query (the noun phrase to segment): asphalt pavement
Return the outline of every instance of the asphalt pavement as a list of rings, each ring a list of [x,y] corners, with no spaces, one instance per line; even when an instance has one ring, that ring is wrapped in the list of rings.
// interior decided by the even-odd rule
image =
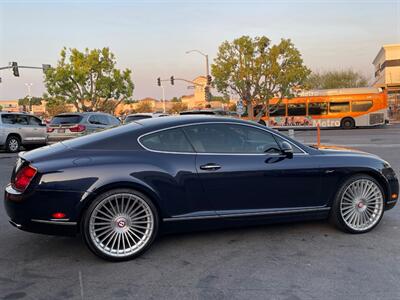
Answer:
[[[400,299],[400,209],[396,207],[386,213],[380,225],[371,232],[363,235],[345,234],[324,221],[295,223],[164,236],[157,240],[151,249],[138,259],[129,262],[111,263],[98,259],[88,251],[79,237],[71,238],[40,235],[23,232],[9,225],[3,205],[0,205],[0,299],[207,299]],[[340,145],[362,150],[376,154],[387,160],[400,176],[400,124],[381,128],[348,130],[321,130],[321,143]],[[16,155],[0,152],[0,189],[4,188],[8,182],[12,168],[16,160]],[[315,131],[295,131],[296,138],[307,143],[316,143]]]

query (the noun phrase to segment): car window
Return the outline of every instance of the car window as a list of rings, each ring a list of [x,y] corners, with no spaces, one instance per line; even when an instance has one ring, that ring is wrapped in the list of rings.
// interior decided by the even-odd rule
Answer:
[[[24,115],[17,115],[17,118],[16,123],[19,125],[27,125],[29,124],[28,120],[28,116]]]
[[[139,120],[143,119],[152,118],[152,116],[148,115],[136,115],[132,116],[127,116],[125,119],[125,123],[129,123]]]
[[[94,124],[100,124],[100,121],[97,115],[91,115],[88,120],[89,120],[89,123]]]
[[[42,122],[39,118],[31,116],[29,116],[29,124],[32,125],[41,125],[42,123]]]
[[[168,130],[165,130],[155,133],[147,135],[141,138],[140,141],[145,147],[152,150],[172,152],[194,152],[192,147],[181,129],[172,129]]]
[[[118,118],[112,116],[108,116],[109,122],[110,124],[115,125],[120,125],[120,123],[119,119],[116,119]]]
[[[2,120],[2,123],[5,124],[15,124],[16,122],[16,115],[12,114],[2,114],[1,116]]]
[[[203,125],[196,125],[185,127],[184,130],[196,151],[202,153],[250,153],[280,153],[280,148],[272,134],[266,131],[254,127],[232,124],[205,124]]]
[[[57,116],[56,116],[51,120],[50,125],[71,124],[78,124],[82,120],[82,116],[78,115],[59,115]]]
[[[100,124],[101,125],[108,125],[110,124],[109,121],[108,117],[104,115],[98,115],[97,117]]]

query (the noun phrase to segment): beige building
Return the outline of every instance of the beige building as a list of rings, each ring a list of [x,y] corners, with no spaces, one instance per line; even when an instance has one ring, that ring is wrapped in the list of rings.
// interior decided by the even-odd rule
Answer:
[[[379,87],[386,90],[388,92],[389,106],[389,113],[390,117],[400,119],[400,44],[390,44],[382,46],[382,47],[373,61],[373,64],[375,68],[375,77],[373,87]]]

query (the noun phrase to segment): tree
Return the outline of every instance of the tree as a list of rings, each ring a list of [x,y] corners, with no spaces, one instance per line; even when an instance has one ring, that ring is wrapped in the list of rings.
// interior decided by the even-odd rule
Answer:
[[[142,101],[137,104],[139,105],[137,105],[135,110],[139,113],[152,112],[152,108],[150,104],[150,103],[143,101]]]
[[[188,108],[187,104],[180,102],[174,102],[168,112],[168,113],[172,114],[176,114],[180,113],[180,112],[188,109]]]
[[[0,111],[4,110],[3,109],[3,106],[1,104],[0,106]]]
[[[347,70],[335,71],[317,72],[313,73],[307,78],[306,83],[307,88],[312,89],[326,89],[347,88],[364,87],[368,85],[368,79],[363,75],[350,69]]]
[[[61,113],[70,112],[70,109],[64,100],[62,99],[49,98],[46,103],[46,111],[49,116],[52,117]]]
[[[85,111],[96,111],[108,101],[114,102],[111,106],[115,108],[124,100],[132,96],[134,87],[131,77],[131,70],[127,69],[121,71],[115,67],[116,63],[114,54],[110,52],[109,48],[97,49],[90,50],[86,48],[83,53],[74,48],[68,50],[64,47],[61,52],[61,57],[56,67],[48,69],[45,73],[45,85],[50,96],[55,97],[60,100],[73,104],[78,112]]]
[[[169,101],[174,102],[181,102],[181,98],[174,97]]]
[[[311,72],[304,65],[300,53],[289,39],[282,39],[278,45],[271,45],[270,40],[264,36],[252,38],[248,36],[243,36],[230,42],[226,41],[221,44],[216,58],[212,66],[212,73],[214,77],[213,83],[217,90],[227,96],[231,92],[238,95],[247,107],[249,118],[253,120],[253,106],[261,103],[268,114],[270,110],[269,101],[274,97],[279,97],[279,102],[286,97],[293,97],[297,88],[302,85],[305,79]]]
[[[32,111],[32,106],[35,105],[41,105],[42,103],[42,99],[38,97],[31,97],[31,99],[30,100],[28,96],[25,97],[18,100],[18,104],[19,106],[23,106],[23,111],[27,111],[27,106],[29,109],[29,111]]]

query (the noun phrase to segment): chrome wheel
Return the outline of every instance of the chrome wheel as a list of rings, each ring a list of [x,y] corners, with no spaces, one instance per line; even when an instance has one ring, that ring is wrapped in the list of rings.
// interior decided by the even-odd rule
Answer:
[[[19,150],[19,141],[17,139],[13,138],[11,138],[8,143],[8,148],[11,152],[15,152]]]
[[[340,205],[340,211],[342,219],[349,228],[355,231],[364,231],[369,229],[378,223],[383,213],[383,195],[381,190],[377,184],[373,181],[368,179],[358,179],[349,184],[342,194]]]
[[[154,216],[150,207],[146,201],[137,195],[126,193],[119,193],[107,197],[98,203],[90,215],[89,224],[90,237],[95,247],[103,253],[109,256],[121,258],[133,255],[145,247],[151,238],[154,230]]]

